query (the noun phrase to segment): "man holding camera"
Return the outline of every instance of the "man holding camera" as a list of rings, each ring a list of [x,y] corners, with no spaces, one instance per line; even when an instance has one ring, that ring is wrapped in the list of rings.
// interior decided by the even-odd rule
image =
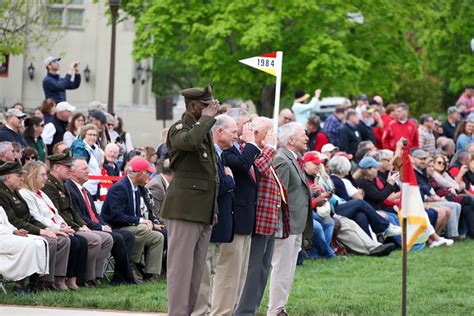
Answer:
[[[45,59],[45,66],[48,72],[47,73],[43,80],[43,88],[45,96],[45,99],[50,98],[54,99],[56,103],[66,101],[66,89],[72,90],[73,89],[77,89],[80,85],[81,81],[81,77],[79,71],[79,62],[77,61],[73,62],[69,67],[69,71],[64,78],[60,78],[58,73],[60,68],[59,62],[61,59],[60,57],[50,56]]]

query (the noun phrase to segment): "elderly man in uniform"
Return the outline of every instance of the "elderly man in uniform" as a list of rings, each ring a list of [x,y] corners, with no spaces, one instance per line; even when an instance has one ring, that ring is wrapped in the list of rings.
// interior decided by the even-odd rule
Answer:
[[[71,172],[72,158],[69,150],[59,154],[48,156],[50,164],[50,172],[46,183],[42,191],[49,197],[67,224],[77,232],[75,234],[85,238],[88,244],[88,252],[86,274],[85,286],[97,286],[99,282],[99,278],[103,277],[105,267],[105,263],[111,252],[113,245],[113,239],[111,235],[105,232],[97,231],[91,231],[87,226],[87,224],[73,208],[69,191],[65,187],[64,182],[71,177]]]
[[[167,142],[172,170],[176,173],[169,187],[161,209],[161,216],[166,219],[168,230],[168,238],[169,247],[167,260],[168,282],[168,315],[188,315],[192,313],[197,298],[211,235],[211,226],[217,221],[217,195],[218,185],[217,162],[211,130],[219,107],[219,102],[212,97],[212,85],[208,85],[204,88],[190,88],[180,92],[185,98],[186,111],[181,120],[177,121],[170,127]]]

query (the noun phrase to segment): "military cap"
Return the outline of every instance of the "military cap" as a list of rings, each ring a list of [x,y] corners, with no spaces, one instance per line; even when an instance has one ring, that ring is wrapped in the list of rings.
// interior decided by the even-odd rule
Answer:
[[[72,166],[72,156],[69,148],[67,148],[62,152],[58,154],[48,156],[48,160],[49,160],[51,165],[58,164],[60,164],[68,166]]]
[[[192,100],[196,100],[202,103],[206,104],[210,104],[214,99],[212,95],[212,92],[213,88],[212,84],[208,84],[206,87],[202,88],[199,87],[195,88],[189,88],[181,91],[181,95],[182,95],[186,98]]]
[[[3,176],[8,174],[17,173],[22,173],[26,172],[24,171],[22,166],[19,162],[15,160],[16,161],[6,162],[0,165],[0,176]]]

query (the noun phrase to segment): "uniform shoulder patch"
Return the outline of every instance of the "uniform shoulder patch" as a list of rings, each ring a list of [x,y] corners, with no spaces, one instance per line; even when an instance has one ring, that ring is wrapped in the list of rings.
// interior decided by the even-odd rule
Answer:
[[[183,128],[183,124],[181,123],[179,123],[175,125],[175,129],[177,130],[181,130]]]

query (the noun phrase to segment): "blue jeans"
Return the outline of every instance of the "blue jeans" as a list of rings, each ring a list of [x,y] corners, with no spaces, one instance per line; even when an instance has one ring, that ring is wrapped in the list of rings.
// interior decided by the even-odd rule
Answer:
[[[309,253],[309,258],[314,259],[320,257],[329,259],[335,256],[335,254],[331,246],[331,242],[333,234],[335,223],[331,217],[328,222],[329,223],[324,223],[322,217],[315,212],[313,212],[313,228],[312,247]]]
[[[353,220],[366,232],[369,237],[372,237],[369,229],[369,225],[376,234],[384,232],[388,227],[389,223],[386,219],[379,215],[376,211],[370,204],[365,201],[360,199],[350,200],[345,203],[337,205],[335,208],[335,213],[341,215]]]

